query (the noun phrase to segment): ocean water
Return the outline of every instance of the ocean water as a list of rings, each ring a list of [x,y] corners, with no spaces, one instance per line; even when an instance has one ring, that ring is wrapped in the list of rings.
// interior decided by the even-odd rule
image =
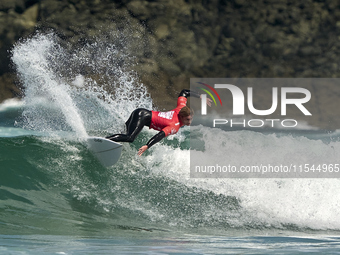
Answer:
[[[128,54],[129,49],[119,44],[96,41],[73,50],[63,46],[54,34],[38,34],[20,42],[13,49],[11,58],[24,87],[25,97],[21,100],[8,100],[0,105],[0,254],[314,254],[340,254],[340,212],[339,179],[332,178],[318,179],[201,179],[190,178],[189,167],[190,148],[189,133],[202,137],[201,143],[215,150],[236,150],[232,153],[233,161],[246,161],[251,152],[246,141],[258,144],[280,144],[287,156],[298,152],[307,159],[313,159],[321,151],[327,151],[330,158],[336,160],[340,149],[339,133],[314,130],[300,131],[294,135],[282,133],[272,134],[244,130],[228,131],[214,129],[200,125],[182,128],[179,133],[164,140],[150,149],[141,157],[136,156],[138,149],[156,132],[145,128],[133,144],[124,144],[122,156],[117,164],[105,169],[86,148],[86,136],[104,136],[124,130],[124,123],[131,111],[138,107],[152,109],[152,101],[145,86],[139,82],[135,73],[127,68],[135,60]],[[268,146],[262,146],[256,157],[268,157]],[[308,148],[316,148],[311,154]],[[245,154],[237,153],[240,148]]]

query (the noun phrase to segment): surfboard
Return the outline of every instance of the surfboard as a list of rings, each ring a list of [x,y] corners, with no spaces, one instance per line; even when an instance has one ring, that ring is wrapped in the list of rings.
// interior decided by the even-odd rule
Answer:
[[[122,144],[100,137],[89,137],[88,139],[87,137],[87,142],[88,148],[101,163],[104,167],[109,167],[115,164],[119,159],[121,155],[122,149],[123,148]]]

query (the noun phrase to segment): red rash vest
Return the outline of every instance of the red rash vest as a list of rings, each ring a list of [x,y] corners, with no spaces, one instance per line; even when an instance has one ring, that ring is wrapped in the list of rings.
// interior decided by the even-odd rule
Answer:
[[[152,117],[151,121],[150,128],[160,131],[164,131],[165,135],[166,136],[171,135],[177,133],[179,129],[179,128],[184,125],[180,122],[178,114],[181,109],[185,106],[187,102],[187,98],[182,96],[179,96],[177,102],[177,107],[174,109],[170,111],[166,112],[152,111]]]

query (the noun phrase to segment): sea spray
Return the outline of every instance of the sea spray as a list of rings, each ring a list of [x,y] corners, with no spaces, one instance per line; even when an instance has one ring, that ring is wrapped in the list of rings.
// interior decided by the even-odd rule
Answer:
[[[74,131],[77,138],[86,137],[89,132],[101,135],[112,132],[122,131],[125,122],[131,112],[138,107],[151,108],[152,102],[144,86],[140,84],[136,73],[130,68],[133,64],[134,58],[129,56],[124,47],[120,48],[113,42],[102,41],[104,37],[77,47],[65,46],[65,41],[61,43],[60,39],[54,33],[46,34],[37,33],[35,36],[17,43],[12,51],[12,60],[24,88],[24,94],[25,109],[22,115],[20,125],[27,129],[49,132],[53,134],[57,131]]]
[[[51,67],[54,63],[54,53],[63,54],[63,50],[56,43],[51,36],[45,35],[40,35],[15,46],[12,59],[16,66],[17,71],[25,89],[25,104],[29,106],[35,105],[32,107],[27,107],[23,114],[28,124],[31,128],[40,129],[43,131],[49,131],[50,122],[42,119],[45,115],[41,105],[31,104],[39,101],[47,105],[52,105],[56,110],[62,114],[66,122],[79,137],[86,137],[87,135],[83,122],[73,101],[70,95],[69,87],[53,72]],[[55,123],[55,119],[52,123]]]

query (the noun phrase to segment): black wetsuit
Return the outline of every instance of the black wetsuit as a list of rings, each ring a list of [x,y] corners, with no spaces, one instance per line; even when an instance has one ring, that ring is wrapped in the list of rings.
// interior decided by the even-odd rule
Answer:
[[[107,137],[106,138],[116,142],[133,142],[138,134],[140,133],[144,126],[150,126],[151,122],[152,114],[152,112],[146,109],[142,108],[138,108],[132,112],[129,118],[126,122],[125,124],[127,133],[125,134],[117,134]]]

